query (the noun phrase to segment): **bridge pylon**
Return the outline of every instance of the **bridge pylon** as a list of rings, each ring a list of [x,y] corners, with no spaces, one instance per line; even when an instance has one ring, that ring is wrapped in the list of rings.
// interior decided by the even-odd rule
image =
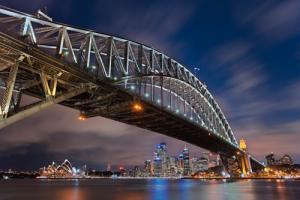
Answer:
[[[234,177],[245,177],[251,174],[252,172],[251,158],[248,152],[247,151],[246,141],[243,139],[241,139],[240,142],[240,149],[237,151],[232,155],[221,155],[221,158],[226,171],[227,171],[227,173]]]

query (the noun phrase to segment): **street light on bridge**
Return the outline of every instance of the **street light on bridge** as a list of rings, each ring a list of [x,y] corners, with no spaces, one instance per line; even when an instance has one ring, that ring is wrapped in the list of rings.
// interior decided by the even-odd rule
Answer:
[[[84,115],[80,114],[78,118],[78,120],[82,121],[86,120],[86,117]]]
[[[134,103],[132,109],[133,107],[133,111],[138,112],[144,111],[143,110],[143,106],[138,102],[136,102]]]

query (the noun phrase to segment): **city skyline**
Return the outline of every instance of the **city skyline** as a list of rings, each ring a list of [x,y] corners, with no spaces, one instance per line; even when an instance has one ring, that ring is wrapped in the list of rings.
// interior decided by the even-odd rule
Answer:
[[[31,13],[44,6],[48,6],[48,13],[57,21],[88,28],[101,32],[110,32],[114,35],[119,35],[144,42],[177,58],[188,66],[201,68],[197,74],[201,80],[207,83],[209,89],[213,92],[229,120],[235,134],[238,139],[244,138],[248,141],[249,151],[255,156],[262,160],[266,154],[273,152],[277,154],[291,154],[296,161],[300,161],[300,156],[297,150],[297,142],[299,138],[299,91],[300,90],[299,63],[298,32],[289,29],[298,24],[294,19],[300,5],[296,2],[263,4],[255,16],[245,16],[247,12],[246,5],[229,3],[229,10],[222,10],[223,14],[231,16],[224,24],[218,17],[208,19],[210,23],[203,21],[196,23],[192,17],[204,10],[201,4],[194,6],[187,4],[182,5],[177,3],[168,7],[175,12],[183,5],[186,10],[177,16],[163,14],[165,4],[156,2],[158,18],[153,19],[145,14],[145,21],[159,20],[159,16],[165,18],[157,25],[163,30],[158,34],[155,26],[151,26],[147,29],[137,21],[129,21],[133,16],[120,12],[125,17],[120,20],[105,12],[102,14],[111,22],[117,19],[117,23],[111,23],[107,28],[106,21],[100,18],[96,21],[90,20],[97,11],[81,18],[76,18],[76,13],[81,5],[64,2],[61,9],[65,7],[68,14],[63,16],[51,6],[52,1],[46,1],[39,3],[32,1],[36,8],[16,4],[18,1],[10,1],[3,4],[12,8]],[[80,122],[77,120],[78,112],[61,106],[53,107],[24,120],[13,126],[1,130],[1,159],[7,162],[0,164],[0,168],[13,164],[18,168],[24,168],[39,164],[38,162],[61,159],[69,156],[80,163],[87,160],[94,165],[113,163],[110,159],[134,163],[145,159],[153,145],[163,140],[170,144],[172,154],[178,146],[182,146],[186,143],[171,138],[99,117]],[[216,34],[208,35],[205,29],[219,31],[208,24],[220,25],[227,24],[229,29],[220,28],[224,33],[223,39]],[[154,8],[144,3],[134,5],[151,13]],[[285,45],[290,46],[291,52],[283,54],[279,49]],[[271,24],[268,20],[273,20],[284,15],[283,21]],[[198,23],[203,24],[202,28],[197,27],[193,32],[188,32]],[[267,38],[270,31],[276,35],[273,40]],[[194,43],[188,38],[190,33],[198,45],[193,47]],[[192,152],[201,152],[199,148],[191,145]],[[203,38],[211,38],[210,42],[196,37],[201,33]],[[214,11],[210,4],[206,2],[203,6]],[[270,26],[262,26],[260,20],[265,20]],[[141,28],[145,31],[137,34],[136,30]],[[205,11],[197,19],[202,16],[210,16]],[[232,32],[239,33],[237,38]],[[274,61],[274,54],[279,60]],[[246,13],[240,13],[241,8]],[[107,3],[110,8],[114,5]],[[263,13],[267,7],[268,12]],[[171,22],[177,21],[176,25]]]

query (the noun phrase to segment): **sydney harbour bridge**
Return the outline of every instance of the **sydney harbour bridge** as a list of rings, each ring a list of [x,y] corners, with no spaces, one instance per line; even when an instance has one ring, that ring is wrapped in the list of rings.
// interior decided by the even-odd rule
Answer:
[[[183,65],[161,52],[149,46],[125,39],[78,28],[61,23],[53,22],[51,18],[41,12],[31,15],[4,7],[0,7],[0,85],[1,89],[0,122],[1,129],[54,104],[60,104],[78,110],[80,114],[79,119],[83,120],[92,117],[100,116],[146,129],[184,141],[220,154],[223,162],[231,173],[244,173],[264,167],[258,161],[240,147],[226,118],[220,107],[206,87],[200,80]],[[24,96],[30,96],[39,100],[22,106],[21,100]]]

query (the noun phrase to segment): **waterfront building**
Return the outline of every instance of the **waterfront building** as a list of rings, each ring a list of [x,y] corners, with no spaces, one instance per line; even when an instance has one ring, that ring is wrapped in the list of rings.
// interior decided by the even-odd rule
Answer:
[[[153,175],[157,177],[163,176],[162,175],[162,162],[161,158],[155,155],[153,161]]]
[[[156,149],[153,163],[154,165],[154,175],[157,176],[167,176],[168,174],[168,163],[167,150],[167,146],[165,142],[162,142],[156,146]]]
[[[179,154],[178,159],[177,168],[177,172],[179,175],[183,175],[184,162],[183,159],[183,154],[181,154],[183,153]]]
[[[80,170],[80,168],[76,168],[72,166],[71,162],[66,159],[65,159],[63,163],[59,165],[54,162],[52,162],[52,164],[47,166],[47,167],[40,168],[40,175],[41,177],[50,178],[67,178],[80,177],[84,177],[86,174],[86,170],[87,168],[85,164]]]
[[[177,166],[178,164],[178,159],[174,156],[170,156],[168,160],[169,160],[169,176],[177,176],[178,172]]]
[[[208,168],[212,168],[220,165],[221,164],[220,157],[219,155],[211,152],[203,152],[203,158],[207,159],[208,164]]]
[[[202,157],[201,158],[193,157],[191,160],[191,173],[194,174],[198,172],[200,172],[204,171],[208,169],[208,160],[206,158]]]
[[[284,155],[283,157],[279,159],[280,164],[283,165],[293,165],[293,158],[292,160],[291,156],[287,155]]]
[[[151,160],[146,160],[144,163],[144,176],[148,177],[153,175],[152,164]]]
[[[183,175],[187,176],[190,175],[190,161],[189,154],[189,150],[186,146],[185,144],[185,146],[182,153],[183,157]]]
[[[119,169],[120,176],[129,176],[129,172],[124,168],[126,167],[120,166]]]
[[[138,177],[142,176],[142,173],[141,169],[137,166],[135,166],[131,172],[130,175],[132,177]]]
[[[267,161],[267,165],[270,166],[275,164],[275,160],[274,153],[271,153],[269,154],[265,157]]]
[[[277,160],[276,161],[274,153],[270,153],[272,154],[268,154],[266,157],[267,163],[268,166],[279,165],[293,165],[293,158],[292,160],[291,156],[287,155],[285,155],[279,159]]]

